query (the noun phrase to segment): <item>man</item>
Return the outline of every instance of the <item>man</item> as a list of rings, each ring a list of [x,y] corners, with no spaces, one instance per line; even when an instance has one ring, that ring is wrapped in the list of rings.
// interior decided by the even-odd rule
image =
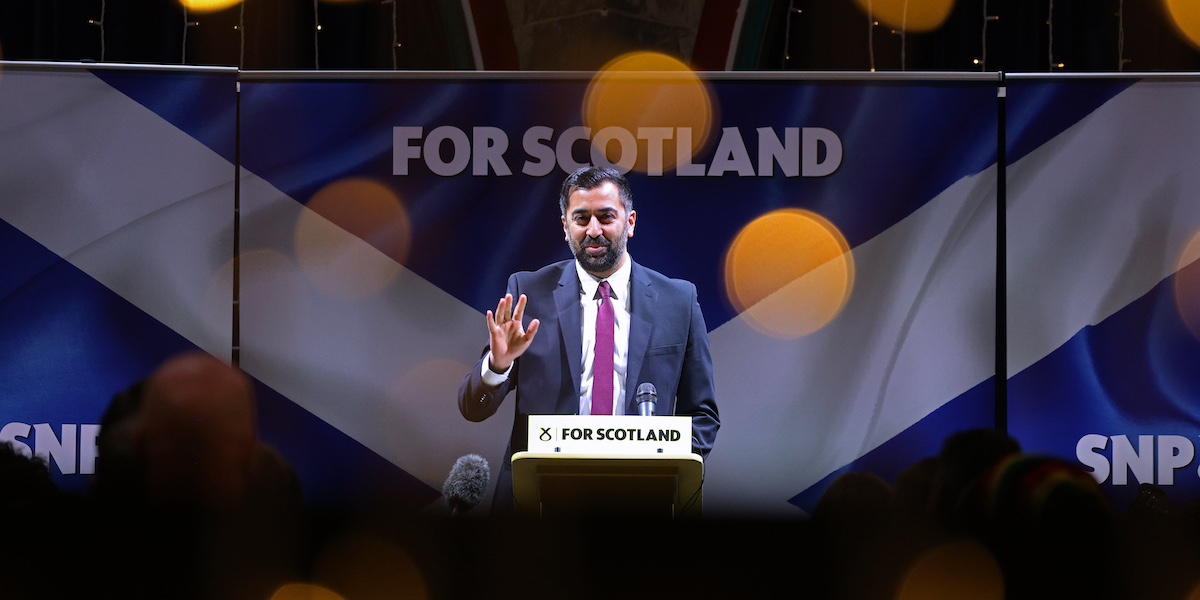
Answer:
[[[596,414],[592,405],[602,406],[610,394],[612,409],[599,409],[602,414],[639,414],[635,402],[637,388],[643,383],[654,384],[658,398],[656,414],[692,416],[692,451],[706,458],[713,445],[719,424],[707,331],[693,283],[666,277],[633,261],[625,247],[634,234],[636,219],[630,188],[623,174],[611,168],[585,167],[568,176],[561,188],[559,202],[564,236],[574,257],[531,272],[519,272],[509,276],[506,294],[486,316],[490,343],[483,356],[459,387],[459,409],[468,420],[481,421],[493,415],[510,391],[516,390],[516,414],[510,441],[497,481],[492,513],[511,513],[513,500],[511,455],[526,448],[527,416],[533,414]],[[597,292],[611,288],[612,357],[596,356],[597,314],[607,310]],[[596,369],[613,375],[594,380],[592,374]]]
[[[260,440],[257,429],[257,405],[251,380],[245,373],[203,351],[193,350],[167,358],[152,374],[115,396],[104,413],[97,442],[98,456],[91,492],[98,513],[94,538],[101,577],[94,583],[113,597],[152,597],[261,598],[304,573],[307,519],[300,482],[294,470],[275,449]],[[127,571],[128,565],[138,565],[137,571]]]

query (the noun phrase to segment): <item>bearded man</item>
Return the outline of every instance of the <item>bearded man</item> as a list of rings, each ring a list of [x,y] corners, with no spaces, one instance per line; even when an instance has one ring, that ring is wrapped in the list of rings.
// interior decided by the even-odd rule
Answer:
[[[653,383],[657,392],[657,414],[692,417],[692,451],[704,458],[711,452],[719,425],[709,341],[695,286],[687,281],[669,278],[632,260],[626,245],[634,234],[637,217],[628,180],[618,170],[602,167],[584,167],[569,175],[561,187],[559,201],[564,237],[574,257],[531,271],[516,272],[508,278],[506,295],[485,315],[489,341],[480,360],[461,382],[458,400],[460,411],[467,420],[481,421],[494,414],[511,391],[516,393],[516,411],[511,438],[498,477],[492,505],[493,514],[505,514],[513,511],[511,455],[526,448],[528,415],[554,414],[638,414],[636,391],[642,383]]]

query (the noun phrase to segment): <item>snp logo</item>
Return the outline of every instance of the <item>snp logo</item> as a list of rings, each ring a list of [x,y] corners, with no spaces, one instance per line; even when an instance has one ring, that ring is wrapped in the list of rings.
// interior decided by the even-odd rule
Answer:
[[[31,425],[19,422],[11,422],[0,428],[0,443],[11,443],[17,451],[29,456],[37,455],[50,464],[56,465],[62,475],[93,475],[97,455],[96,438],[100,429],[99,424],[62,424],[60,433],[56,433],[50,424],[42,423]]]
[[[1081,463],[1092,470],[1093,477],[1101,484],[1110,479],[1113,486],[1129,485],[1128,476],[1131,471],[1138,483],[1148,483],[1160,485],[1173,485],[1177,470],[1188,467],[1195,456],[1195,448],[1189,437],[1178,435],[1138,435],[1136,449],[1128,436],[1122,435],[1109,437],[1097,434],[1088,434],[1079,439],[1076,446],[1076,456]],[[1110,452],[1111,460],[1106,456],[1105,452]]]

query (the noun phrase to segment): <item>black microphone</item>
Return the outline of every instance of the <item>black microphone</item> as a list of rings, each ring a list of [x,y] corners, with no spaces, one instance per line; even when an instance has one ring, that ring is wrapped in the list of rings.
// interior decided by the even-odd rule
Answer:
[[[650,382],[640,384],[637,389],[636,398],[640,416],[654,416],[657,399],[657,394],[655,386]]]
[[[451,511],[451,516],[456,516],[469,510],[478,504],[488,485],[490,478],[490,472],[487,460],[476,454],[468,454],[457,459],[450,472],[444,484],[442,489],[445,500]]]

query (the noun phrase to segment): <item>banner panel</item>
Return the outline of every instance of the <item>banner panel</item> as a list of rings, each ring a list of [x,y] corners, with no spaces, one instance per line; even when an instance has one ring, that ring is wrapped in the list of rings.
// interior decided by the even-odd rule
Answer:
[[[846,469],[881,468],[886,476],[936,451],[942,437],[961,428],[992,426],[995,349],[997,78],[805,78],[659,75],[595,82],[580,74],[337,75],[243,73],[241,102],[242,366],[267,387],[412,476],[433,497],[457,456],[477,452],[498,468],[511,425],[511,409],[482,423],[465,422],[454,403],[458,385],[486,342],[483,312],[496,306],[509,273],[569,257],[556,201],[564,175],[585,163],[611,163],[629,171],[638,219],[630,253],[648,267],[696,283],[712,341],[722,427],[706,468],[706,514],[803,515],[830,475]],[[358,459],[327,455],[326,473]],[[825,242],[852,251],[818,254]]]
[[[0,440],[47,459],[57,483],[67,490],[84,490],[96,460],[95,438],[101,414],[116,393],[146,375],[164,359],[182,350],[200,348],[228,361],[232,344],[232,288],[234,167],[231,161],[106,82],[108,77],[128,82],[156,82],[159,102],[179,106],[178,98],[203,91],[212,111],[203,120],[211,142],[233,148],[236,72],[231,69],[174,70],[9,63],[0,68],[0,247],[0,386]]]
[[[1142,483],[1160,485],[1171,499],[1183,502],[1200,497],[1195,446],[1200,434],[1200,415],[1195,400],[1200,394],[1200,327],[1196,260],[1200,255],[1200,205],[1192,195],[1200,180],[1191,158],[1200,147],[1200,127],[1193,114],[1200,97],[1200,80],[1189,78],[1086,78],[1061,80],[1010,77],[1008,103],[1008,148],[1016,150],[1008,167],[1007,238],[1008,376],[1010,431],[1028,452],[1048,454],[1078,462],[1099,480],[1120,510],[1128,506]],[[1070,114],[1059,107],[1069,103],[1083,108]]]

